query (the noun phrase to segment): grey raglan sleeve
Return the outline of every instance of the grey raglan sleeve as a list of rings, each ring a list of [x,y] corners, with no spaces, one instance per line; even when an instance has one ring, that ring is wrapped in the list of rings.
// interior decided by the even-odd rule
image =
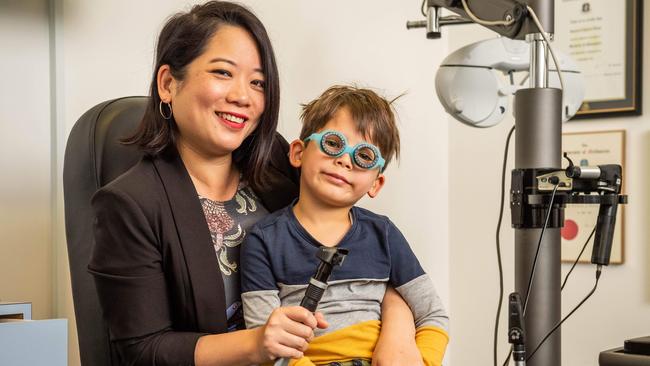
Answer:
[[[416,329],[423,326],[435,326],[448,332],[449,322],[448,316],[430,278],[424,271],[405,238],[393,223],[388,221],[387,236],[390,254],[391,267],[390,282],[408,304],[412,311],[414,316]]]
[[[277,286],[271,265],[270,254],[267,249],[262,232],[258,228],[254,228],[248,234],[245,241],[242,246],[240,255],[242,298],[246,328],[253,328],[261,326],[265,324],[272,311],[280,306],[279,290]]]

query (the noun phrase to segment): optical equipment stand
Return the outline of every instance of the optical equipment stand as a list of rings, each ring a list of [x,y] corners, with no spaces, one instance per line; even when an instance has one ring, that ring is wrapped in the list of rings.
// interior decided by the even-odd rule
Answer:
[[[509,21],[512,25],[484,25],[503,36],[514,39],[524,39],[531,43],[531,54],[529,88],[520,90],[515,95],[515,123],[516,127],[514,180],[516,174],[520,174],[524,185],[511,191],[511,197],[523,196],[523,190],[531,189],[529,183],[539,171],[556,171],[561,169],[561,126],[562,90],[548,87],[548,46],[527,10],[527,5],[533,9],[543,28],[551,37],[554,32],[554,0],[469,0],[469,8],[479,19]],[[536,346],[553,326],[560,321],[561,311],[560,284],[560,228],[563,222],[563,204],[554,205],[550,208],[541,204],[531,209],[529,205],[520,210],[522,219],[515,225],[515,290],[525,299],[546,211],[551,208],[551,218],[541,241],[534,278],[525,311],[526,346],[530,349]],[[407,22],[407,28],[427,28],[427,38],[440,38],[440,26],[469,23],[472,17],[466,12],[460,0],[427,0],[427,21]],[[542,346],[528,362],[527,366],[561,366],[561,334],[559,329]],[[440,17],[442,7],[454,12],[458,16]],[[525,203],[511,198],[511,209],[517,210],[516,205]]]

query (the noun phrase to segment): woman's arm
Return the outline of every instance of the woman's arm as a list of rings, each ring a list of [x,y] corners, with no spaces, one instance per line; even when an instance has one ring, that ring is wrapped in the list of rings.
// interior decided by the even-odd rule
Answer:
[[[423,364],[422,358],[415,342],[415,330],[414,319],[410,308],[398,293],[391,286],[387,290],[383,300],[381,309],[382,313],[382,326],[380,335],[373,354],[372,365],[377,366],[406,365],[411,365],[415,366]]]
[[[107,187],[97,192],[92,201],[92,205],[95,215],[94,235],[95,243],[88,268],[94,279],[104,318],[110,331],[111,342],[119,355],[119,361],[125,365],[155,365],[192,364],[194,360],[194,349],[197,341],[204,333],[190,331],[179,332],[172,328],[172,311],[169,295],[170,291],[162,265],[162,255],[155,230],[151,225],[139,204],[127,193],[116,187]]]
[[[327,325],[319,312],[316,316],[300,306],[276,308],[264,326],[225,334],[207,335],[200,338],[196,345],[195,358],[196,366],[248,365],[268,362],[280,357],[295,358],[301,358],[309,343],[314,336],[313,329],[317,326],[324,329]]]

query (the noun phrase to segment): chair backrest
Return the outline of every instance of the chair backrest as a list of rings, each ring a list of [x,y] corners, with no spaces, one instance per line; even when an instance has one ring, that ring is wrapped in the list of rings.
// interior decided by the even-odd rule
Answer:
[[[125,97],[104,102],[88,110],[75,124],[68,138],[64,160],[63,182],[64,194],[66,235],[75,314],[80,352],[81,364],[91,366],[106,366],[118,364],[117,356],[111,351],[107,326],[103,320],[94,281],[87,268],[94,244],[93,223],[94,216],[90,204],[91,197],[97,190],[123,173],[138,162],[143,154],[134,146],[126,146],[120,143],[120,139],[128,136],[135,131],[143,115],[148,99],[147,97]]]

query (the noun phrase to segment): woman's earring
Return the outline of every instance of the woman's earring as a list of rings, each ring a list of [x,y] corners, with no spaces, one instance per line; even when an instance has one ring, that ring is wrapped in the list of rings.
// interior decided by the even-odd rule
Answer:
[[[163,101],[161,100],[159,104],[159,111],[164,120],[170,120],[172,116],[172,108],[171,103],[167,103],[167,102],[164,103],[167,107],[169,110],[168,116],[167,114],[166,116],[164,112],[163,111]]]

